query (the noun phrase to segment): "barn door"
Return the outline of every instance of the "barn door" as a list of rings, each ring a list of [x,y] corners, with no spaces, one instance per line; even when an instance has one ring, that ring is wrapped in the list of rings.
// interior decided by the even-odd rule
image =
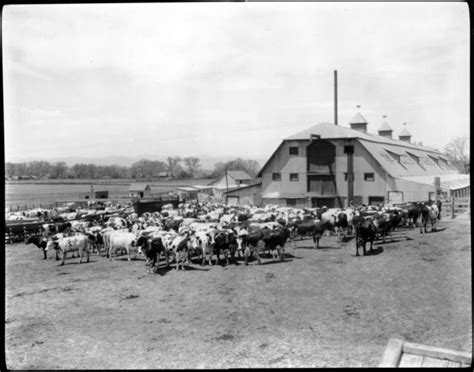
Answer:
[[[314,192],[320,195],[336,195],[334,176],[332,175],[308,175],[308,192]]]

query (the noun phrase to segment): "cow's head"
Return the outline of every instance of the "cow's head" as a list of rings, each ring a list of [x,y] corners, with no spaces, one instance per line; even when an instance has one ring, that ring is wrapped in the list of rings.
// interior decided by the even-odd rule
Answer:
[[[58,240],[48,240],[46,245],[45,250],[47,251],[51,249],[59,250],[59,244]]]

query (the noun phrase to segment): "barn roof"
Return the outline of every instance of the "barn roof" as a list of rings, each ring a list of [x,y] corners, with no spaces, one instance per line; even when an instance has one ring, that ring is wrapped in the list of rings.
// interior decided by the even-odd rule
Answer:
[[[357,138],[380,143],[384,143],[396,146],[406,147],[439,153],[439,151],[431,149],[410,143],[377,135],[376,134],[366,133],[346,127],[325,122],[313,126],[295,134],[285,138],[284,140],[309,140],[311,134],[316,134],[322,136],[320,137],[325,139],[348,138]]]
[[[437,150],[394,139],[360,131],[326,122],[322,122],[283,139],[283,140],[256,176],[260,177],[263,171],[272,158],[279,150],[282,145],[285,141],[306,141],[309,143],[311,135],[318,135],[325,139],[358,139],[360,142],[392,176],[407,176],[438,173],[456,173],[457,171],[448,164],[445,165],[446,161],[435,163],[432,158],[440,158],[446,160],[442,154]],[[408,153],[420,158],[422,166],[412,164],[410,155]],[[398,159],[394,159],[388,151],[401,157],[402,164],[398,164]]]

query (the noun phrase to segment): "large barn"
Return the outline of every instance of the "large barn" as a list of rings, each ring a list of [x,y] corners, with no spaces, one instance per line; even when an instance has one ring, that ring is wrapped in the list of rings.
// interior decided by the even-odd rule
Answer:
[[[367,132],[368,122],[358,113],[350,122],[350,128],[328,123],[320,123],[305,130],[285,138],[263,166],[258,175],[262,180],[262,204],[276,204],[300,207],[346,207],[351,201],[356,205],[365,204],[398,203],[425,200],[433,197],[435,190],[435,182],[440,181],[439,190],[446,195],[468,196],[470,182],[469,175],[460,174],[440,151],[411,143],[411,134],[405,129],[399,134],[398,139],[392,138],[392,130],[387,123],[383,123],[376,135]]]

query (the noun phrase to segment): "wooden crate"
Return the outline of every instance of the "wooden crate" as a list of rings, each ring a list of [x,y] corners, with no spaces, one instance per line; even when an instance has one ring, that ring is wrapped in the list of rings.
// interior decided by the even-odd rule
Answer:
[[[390,339],[378,367],[390,367],[394,368],[413,367],[471,367],[472,361],[472,355],[468,353],[442,348],[413,343],[396,338]]]

